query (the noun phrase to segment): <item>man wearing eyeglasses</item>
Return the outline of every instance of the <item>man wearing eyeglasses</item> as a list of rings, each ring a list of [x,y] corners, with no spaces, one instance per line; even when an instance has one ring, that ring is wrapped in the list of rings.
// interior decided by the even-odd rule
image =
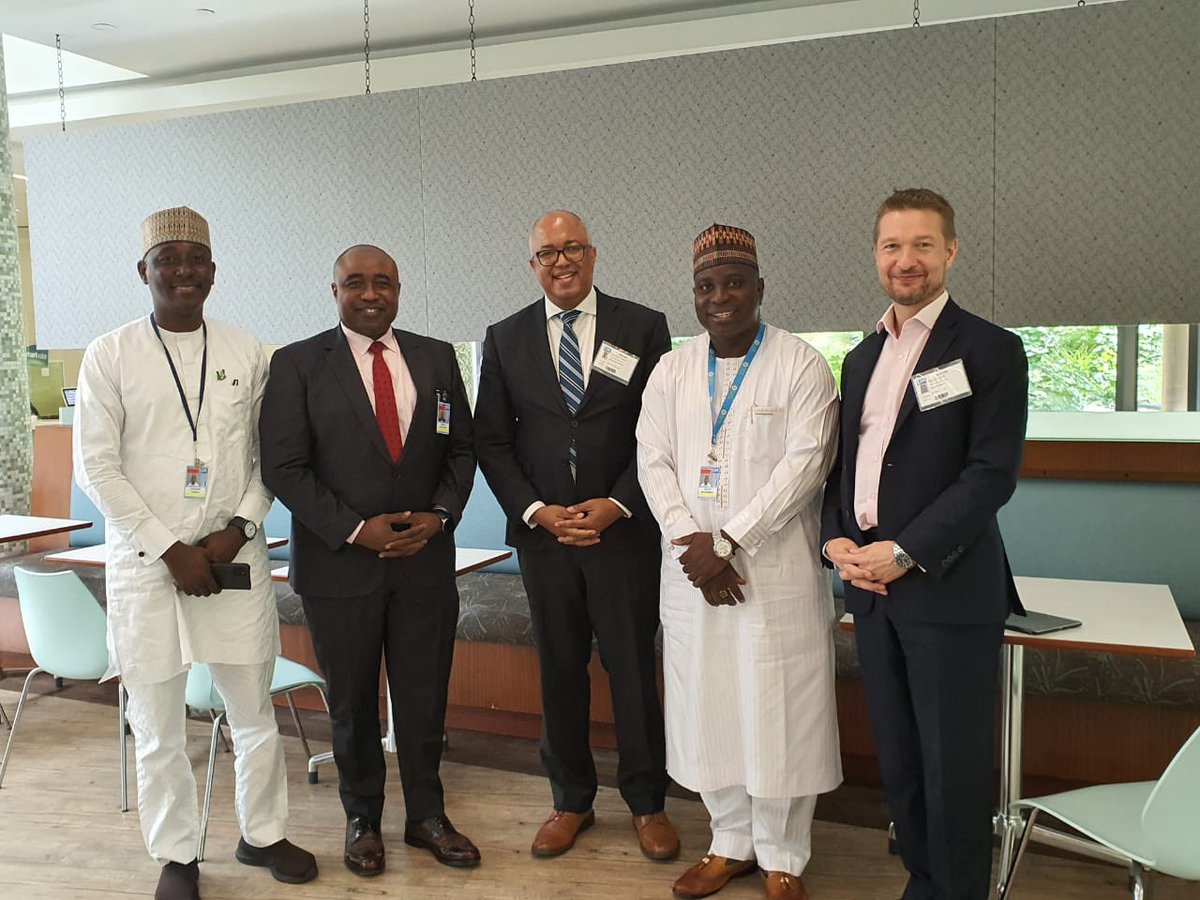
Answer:
[[[542,758],[551,782],[554,810],[539,830],[531,847],[534,856],[557,856],[572,848],[578,834],[593,824],[597,777],[589,746],[590,661],[594,636],[610,680],[619,754],[618,781],[643,853],[653,860],[673,859],[680,852],[677,832],[663,811],[667,783],[663,718],[656,683],[655,635],[658,627],[659,532],[638,483],[635,430],[647,377],[671,344],[664,314],[596,290],[592,284],[596,255],[586,224],[574,213],[555,209],[538,219],[531,232],[529,264],[545,295],[487,330],[475,419],[478,463],[508,518],[507,539],[517,550],[539,650],[543,712]]]

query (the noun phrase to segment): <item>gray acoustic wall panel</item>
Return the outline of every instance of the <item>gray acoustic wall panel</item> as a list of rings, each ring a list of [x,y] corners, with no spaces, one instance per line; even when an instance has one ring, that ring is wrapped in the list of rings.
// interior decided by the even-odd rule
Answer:
[[[1200,317],[1200,296],[1196,276],[1200,227],[1200,4],[1194,0],[1140,0],[998,20],[997,85],[996,317],[1005,324],[1056,324],[1194,322]]]
[[[691,305],[691,240],[714,221],[744,226],[756,235],[766,287],[766,317],[797,332],[868,328],[885,308],[870,254],[873,217],[880,200],[895,187],[924,184],[946,192],[959,211],[964,248],[954,279],[955,294],[970,308],[991,316],[992,174],[992,24],[971,23],[855,36],[421,90],[421,131],[431,330],[456,339],[479,338],[488,324],[534,300],[539,292],[527,263],[529,226],[541,211],[559,206],[575,210],[588,221],[598,250],[597,283],[602,289],[667,311],[675,335],[698,331]]]
[[[173,205],[191,205],[209,220],[218,275],[207,307],[211,315],[249,330],[268,344],[292,341],[337,323],[329,288],[333,259],[349,244],[361,241],[380,244],[397,255],[402,271],[401,325],[426,330],[416,92],[399,92],[44,136],[25,143],[39,343],[45,347],[82,347],[98,335],[150,311],[149,293],[136,275],[140,221],[151,211]]]

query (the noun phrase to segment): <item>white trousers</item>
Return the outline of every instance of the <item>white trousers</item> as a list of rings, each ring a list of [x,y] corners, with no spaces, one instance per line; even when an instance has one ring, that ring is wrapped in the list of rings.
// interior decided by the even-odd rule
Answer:
[[[710,792],[701,792],[702,799],[711,817],[712,842],[708,853],[738,860],[757,859],[759,867],[766,871],[784,872],[798,877],[802,874],[811,856],[812,823],[816,804],[816,795],[793,798],[760,798],[749,795],[743,786],[733,786]]]
[[[160,683],[125,685],[129,695],[127,714],[135,739],[139,818],[145,843],[151,857],[161,864],[169,862],[187,863],[196,858],[199,822],[197,783],[186,751],[185,672]],[[286,775],[282,746],[269,693],[274,661],[250,665],[210,664],[214,684],[225,701],[235,756],[235,806],[241,832],[247,843],[260,848],[284,839],[288,809]]]

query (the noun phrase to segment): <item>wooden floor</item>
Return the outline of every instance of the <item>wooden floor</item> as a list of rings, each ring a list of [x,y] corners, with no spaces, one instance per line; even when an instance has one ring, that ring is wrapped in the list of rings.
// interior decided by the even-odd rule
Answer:
[[[698,802],[671,797],[667,810],[680,828],[684,855],[675,863],[651,863],[638,853],[627,814],[615,789],[602,788],[596,804],[597,823],[567,856],[536,861],[527,847],[548,806],[548,791],[541,777],[446,761],[443,768],[450,818],[480,846],[485,861],[479,869],[463,871],[439,866],[428,853],[406,847],[402,842],[403,806],[394,768],[387,787],[391,798],[383,821],[389,867],[384,877],[368,880],[353,876],[341,865],[342,817],[333,770],[325,767],[321,784],[308,786],[299,741],[286,737],[291,809],[290,839],[316,853],[322,870],[319,879],[301,887],[278,884],[264,871],[238,865],[232,854],[238,835],[232,804],[232,759],[220,758],[201,884],[205,900],[232,900],[247,897],[287,900],[354,897],[459,898],[669,898],[671,881],[707,850],[708,832],[704,809]],[[145,853],[135,811],[118,812],[116,712],[109,706],[48,694],[30,698],[0,798],[0,896],[8,900],[85,900],[152,896],[158,869]],[[813,900],[895,900],[906,880],[899,862],[887,855],[885,835],[881,830],[817,821],[814,837],[814,856],[804,879]],[[1075,900],[1128,897],[1123,870],[1099,864],[1031,852],[1012,897]],[[1200,886],[1160,877],[1156,884],[1158,900],[1200,899]],[[198,780],[203,780],[208,729],[198,721],[191,723],[189,750]],[[751,877],[733,883],[719,895],[728,899],[762,897],[761,878]],[[15,711],[16,693],[0,689],[0,702],[10,714]]]

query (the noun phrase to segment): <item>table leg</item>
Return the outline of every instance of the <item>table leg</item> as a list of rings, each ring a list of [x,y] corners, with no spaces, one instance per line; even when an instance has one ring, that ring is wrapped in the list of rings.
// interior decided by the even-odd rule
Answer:
[[[997,883],[999,896],[1003,896],[1014,851],[1016,838],[1023,830],[1023,817],[1012,806],[1021,796],[1023,721],[1023,646],[1016,644],[1006,644],[1003,649],[1002,666],[1002,692],[1000,783],[999,806],[995,824],[1001,839]]]

